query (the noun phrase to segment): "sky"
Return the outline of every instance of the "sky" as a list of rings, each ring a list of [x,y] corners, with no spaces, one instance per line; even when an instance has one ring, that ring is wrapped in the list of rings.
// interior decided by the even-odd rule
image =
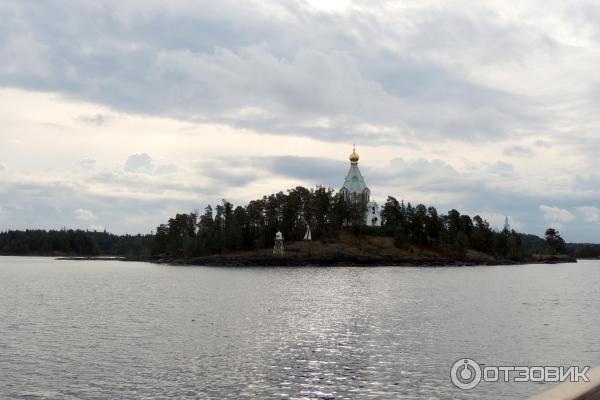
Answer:
[[[0,229],[57,228],[105,229],[117,233],[147,233],[178,212],[199,210],[224,198],[238,204],[299,185],[341,188],[354,142],[361,158],[359,165],[375,200],[383,204],[388,195],[416,204],[434,205],[441,213],[453,208],[473,216],[478,214],[500,229],[507,214],[515,230],[540,235],[552,225],[570,242],[600,242],[600,17],[600,3],[592,1],[525,0],[521,2],[449,0],[364,1],[360,0],[237,1],[145,0],[2,0],[0,8]]]

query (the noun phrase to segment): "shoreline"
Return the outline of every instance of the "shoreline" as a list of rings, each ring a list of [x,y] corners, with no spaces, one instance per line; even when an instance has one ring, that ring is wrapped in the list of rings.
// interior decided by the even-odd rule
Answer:
[[[577,263],[577,259],[566,256],[549,256],[518,261],[501,259],[456,260],[444,258],[405,258],[383,257],[338,257],[334,258],[324,257],[252,257],[226,256],[212,256],[193,258],[164,258],[85,256],[81,257],[73,256],[54,257],[59,260],[88,261],[111,261],[146,262],[155,264],[179,266],[237,267],[372,267],[385,266],[408,267],[445,267],[490,266],[515,265]]]

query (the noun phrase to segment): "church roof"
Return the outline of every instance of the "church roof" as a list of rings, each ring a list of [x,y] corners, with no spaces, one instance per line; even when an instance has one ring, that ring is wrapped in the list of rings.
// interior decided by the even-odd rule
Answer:
[[[343,188],[345,188],[351,193],[360,193],[367,187],[364,179],[358,167],[357,163],[352,163],[344,181]]]

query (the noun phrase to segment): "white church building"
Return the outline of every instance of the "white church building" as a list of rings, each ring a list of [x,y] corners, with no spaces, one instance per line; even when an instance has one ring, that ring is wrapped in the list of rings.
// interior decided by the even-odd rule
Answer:
[[[370,190],[367,186],[358,166],[359,155],[356,152],[354,148],[353,151],[349,158],[350,158],[350,168],[346,176],[343,186],[340,190],[340,193],[348,203],[355,203],[360,201],[366,203],[367,207],[367,211],[365,215],[365,224],[369,226],[381,226],[381,218],[379,205],[370,199]]]

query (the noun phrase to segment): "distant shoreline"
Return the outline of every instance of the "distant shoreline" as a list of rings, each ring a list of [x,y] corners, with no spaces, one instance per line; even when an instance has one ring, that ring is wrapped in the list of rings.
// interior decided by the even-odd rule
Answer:
[[[492,266],[511,265],[544,264],[577,263],[577,259],[566,256],[548,256],[519,261],[509,260],[455,260],[444,258],[404,258],[382,257],[354,257],[322,258],[314,257],[310,258],[300,257],[255,257],[221,256],[190,258],[154,258],[132,257],[107,257],[103,256],[93,257],[82,257],[69,256],[65,257],[55,257],[60,260],[89,261],[118,261],[141,262],[178,266],[244,267],[346,267],[365,266],[430,267]]]
[[[577,263],[576,259],[569,257],[549,257],[538,260],[533,259],[520,261],[506,260],[456,260],[445,258],[407,258],[385,257],[296,257],[292,256],[286,257],[254,257],[214,256],[185,259],[162,258],[147,261],[159,264],[199,266],[244,267],[258,267],[262,266],[271,267],[281,266],[286,267],[310,267],[317,266],[321,267],[364,266],[394,266],[403,267],[420,266],[424,267],[469,266],[487,266],[510,265],[539,264]]]

